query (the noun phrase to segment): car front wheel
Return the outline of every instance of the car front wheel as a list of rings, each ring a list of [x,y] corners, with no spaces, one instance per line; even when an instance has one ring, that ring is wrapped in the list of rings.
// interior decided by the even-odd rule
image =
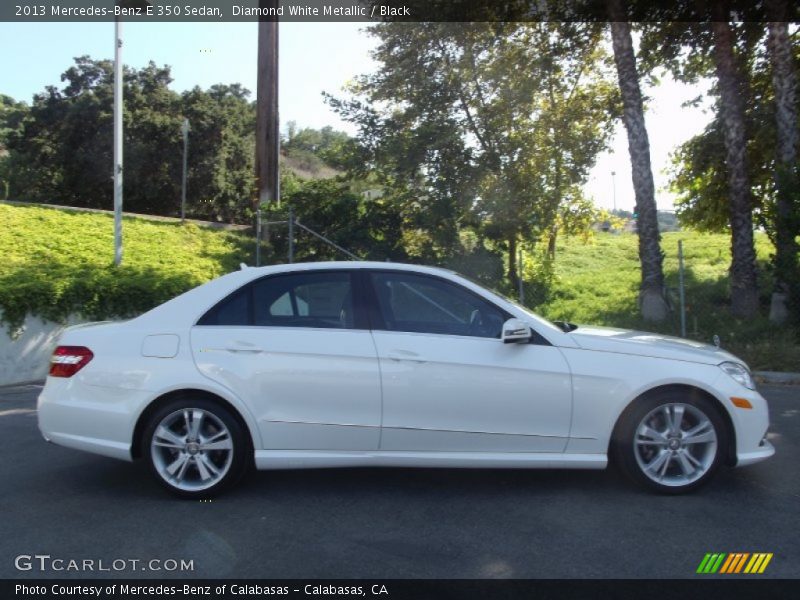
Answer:
[[[669,393],[645,399],[634,405],[623,418],[615,442],[617,462],[630,477],[644,486],[661,493],[676,494],[687,492],[704,484],[711,479],[722,463],[727,441],[727,430],[717,408],[707,398]]]
[[[187,398],[172,401],[157,410],[149,421],[144,433],[142,455],[146,457],[151,471],[159,482],[177,495],[187,498],[203,498],[213,496],[239,480],[246,470],[249,463],[247,438],[241,425],[227,410],[215,402],[203,398],[193,399]]]

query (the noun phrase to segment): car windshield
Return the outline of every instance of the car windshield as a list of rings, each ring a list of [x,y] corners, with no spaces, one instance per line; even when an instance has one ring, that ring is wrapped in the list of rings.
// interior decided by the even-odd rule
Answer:
[[[560,333],[564,333],[564,329],[556,324],[548,320],[533,312],[528,308],[512,298],[493,290],[488,290],[500,297],[517,308],[522,311],[535,322]]]

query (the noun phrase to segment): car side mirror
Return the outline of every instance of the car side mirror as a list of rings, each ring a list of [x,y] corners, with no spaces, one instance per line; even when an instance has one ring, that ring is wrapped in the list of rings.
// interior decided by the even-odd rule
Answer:
[[[501,338],[504,343],[513,343],[526,342],[530,340],[532,336],[532,330],[528,325],[519,319],[515,318],[511,318],[504,323],[502,329]]]

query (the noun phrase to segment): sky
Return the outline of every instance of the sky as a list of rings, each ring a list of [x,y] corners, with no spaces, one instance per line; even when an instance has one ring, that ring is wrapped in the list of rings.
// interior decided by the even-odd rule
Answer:
[[[364,25],[357,23],[280,23],[279,107],[282,130],[290,120],[302,127],[320,128],[328,125],[354,134],[353,126],[342,121],[322,100],[322,91],[340,95],[343,86],[357,75],[372,71],[376,66],[369,54],[376,41],[364,32]],[[123,62],[138,69],[151,61],[172,66],[173,89],[180,91],[197,86],[205,88],[217,83],[241,83],[255,95],[257,34],[257,23],[125,23],[123,31]],[[113,57],[114,23],[5,23],[0,24],[0,92],[30,103],[32,96],[49,85],[60,85],[60,76],[72,63],[72,57],[88,55],[96,59]],[[702,108],[682,108],[682,103],[704,92],[707,86],[693,88],[665,77],[657,88],[643,90],[650,99],[646,116],[659,209],[671,210],[673,197],[666,189],[669,154],[681,143],[702,130],[712,115]],[[610,150],[599,156],[584,191],[599,207],[632,210],[634,200],[625,130],[621,122],[617,126]]]

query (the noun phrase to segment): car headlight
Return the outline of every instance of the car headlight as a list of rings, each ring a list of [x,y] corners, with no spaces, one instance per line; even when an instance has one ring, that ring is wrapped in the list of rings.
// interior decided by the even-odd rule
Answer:
[[[748,369],[739,363],[731,362],[723,362],[719,366],[724,371],[733,379],[748,389],[755,390],[755,383]]]

